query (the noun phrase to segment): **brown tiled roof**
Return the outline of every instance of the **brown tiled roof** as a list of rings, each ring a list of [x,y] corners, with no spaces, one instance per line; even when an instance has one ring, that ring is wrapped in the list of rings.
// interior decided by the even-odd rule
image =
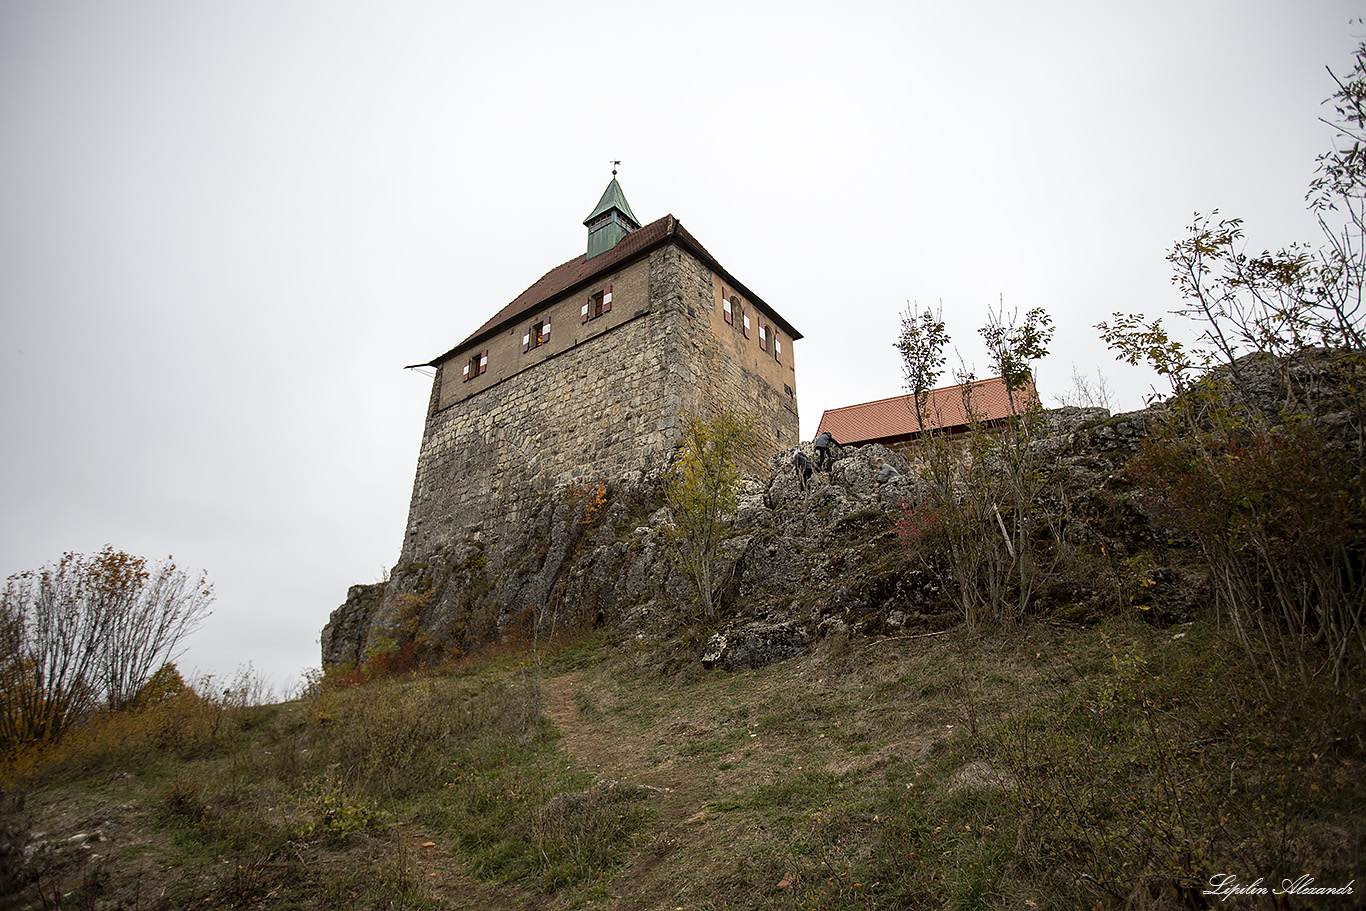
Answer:
[[[907,394],[825,411],[816,434],[829,431],[841,445],[909,439],[921,432],[913,395]],[[927,429],[955,430],[969,424],[964,398],[964,386],[956,385],[929,391],[925,411]],[[977,421],[988,422],[1008,417],[1012,414],[1004,381],[999,376],[967,384],[970,406]],[[1037,405],[1037,394],[1031,382],[1015,392],[1017,409]]]
[[[427,363],[433,367],[458,351],[495,334],[509,323],[579,286],[588,285],[595,277],[618,268],[668,242],[676,242],[687,248],[705,264],[756,303],[770,312],[782,330],[795,340],[803,336],[740,282],[736,281],[671,214],[663,217],[630,233],[610,250],[589,260],[585,253],[552,269],[505,306],[460,344]]]

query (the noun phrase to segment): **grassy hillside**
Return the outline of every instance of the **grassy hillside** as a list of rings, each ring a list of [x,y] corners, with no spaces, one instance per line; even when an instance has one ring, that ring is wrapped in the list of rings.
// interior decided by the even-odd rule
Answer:
[[[1199,622],[1163,629],[1123,618],[1089,630],[1035,621],[970,638],[958,632],[886,638],[832,637],[804,657],[745,673],[708,672],[674,652],[587,637],[539,649],[513,645],[422,674],[342,689],[325,687],[287,704],[243,708],[207,695],[180,694],[142,712],[97,720],[53,750],[9,767],[0,851],[2,908],[569,908],[638,909],[1361,907],[1366,839],[1366,716],[1361,697],[1306,686],[1263,694],[1218,630]],[[1232,874],[1239,886],[1311,875],[1315,887],[1354,887],[1352,895],[1206,895],[1211,877]]]

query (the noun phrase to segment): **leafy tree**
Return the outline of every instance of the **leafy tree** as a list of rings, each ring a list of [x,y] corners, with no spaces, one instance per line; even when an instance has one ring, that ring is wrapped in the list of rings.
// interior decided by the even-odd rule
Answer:
[[[933,406],[928,395],[942,373],[949,336],[938,313],[929,310],[905,312],[896,346],[902,355],[905,380],[922,430],[918,438],[928,496],[925,502],[907,505],[900,527],[906,543],[921,549],[928,541],[945,550],[957,584],[964,620],[970,627],[1024,611],[1037,585],[1038,572],[1030,532],[1032,503],[1042,479],[1029,454],[1027,415],[1039,408],[1032,384],[1034,362],[1046,355],[1052,332],[1050,318],[1042,308],[1030,310],[1022,321],[1002,305],[979,330],[991,356],[993,369],[1005,381],[1013,420],[1009,427],[986,430],[974,417],[982,411],[972,397],[975,377],[966,367],[955,372],[972,432],[963,440],[950,440],[942,429],[942,415],[928,413]],[[1014,609],[1008,608],[1013,593]]]
[[[665,493],[683,544],[685,562],[697,588],[701,605],[707,618],[714,618],[714,568],[719,547],[726,535],[725,519],[736,511],[741,480],[741,466],[760,444],[755,418],[723,410],[706,420],[693,415],[685,418],[683,443],[672,465],[667,479]]]
[[[1307,198],[1320,227],[1320,245],[1295,244],[1275,252],[1248,253],[1241,219],[1199,215],[1167,257],[1184,302],[1172,312],[1197,333],[1195,345],[1183,345],[1156,319],[1121,313],[1098,326],[1106,342],[1129,364],[1147,363],[1169,382],[1174,398],[1166,425],[1150,436],[1134,466],[1152,509],[1199,549],[1210,571],[1215,606],[1261,674],[1266,667],[1277,679],[1293,668],[1305,679],[1327,668],[1340,684],[1366,659],[1366,586],[1360,573],[1366,542],[1362,511],[1366,489],[1361,453],[1366,434],[1366,399],[1360,394],[1366,369],[1366,310],[1361,306],[1366,257],[1366,44],[1361,44],[1345,79],[1332,73],[1334,148],[1321,156]],[[1304,380],[1318,384],[1330,372],[1340,393],[1330,423],[1316,422],[1317,390],[1300,387]],[[1297,362],[1326,355],[1331,365],[1296,371]],[[1264,380],[1268,368],[1280,371],[1273,385]]]
[[[905,387],[909,393],[916,414],[921,454],[929,471],[929,479],[941,501],[952,498],[954,449],[943,442],[943,416],[938,411],[938,400],[934,404],[937,413],[930,414],[932,404],[928,393],[936,387],[943,372],[945,361],[945,351],[951,340],[939,310],[932,311],[927,308],[918,312],[909,308],[903,313],[901,331],[895,346],[901,354]]]
[[[934,388],[943,371],[945,360],[944,351],[950,339],[940,312],[927,309],[917,312],[909,309],[902,315],[902,327],[896,346],[901,354],[906,389],[911,393],[920,431],[925,433],[927,426],[928,393]]]
[[[190,577],[170,559],[150,567],[145,559],[106,547],[95,555],[66,554],[56,564],[10,576],[0,597],[0,748],[12,748],[27,742],[57,740],[71,724],[103,701],[114,710],[132,706],[154,673],[172,660],[183,638],[205,618],[214,594],[204,575]]]
[[[1031,308],[1021,322],[1016,311],[1007,315],[1003,301],[997,309],[989,312],[987,324],[978,330],[986,345],[993,368],[1005,384],[1012,415],[1018,418],[1039,408],[1037,396],[1033,391],[1033,364],[1047,356],[1053,330],[1051,318],[1042,307]]]
[[[1198,366],[1208,367],[1210,363],[1208,353],[1198,349],[1191,351],[1181,342],[1171,337],[1159,318],[1146,322],[1143,315],[1114,313],[1111,321],[1098,324],[1101,337],[1122,362],[1133,365],[1146,364],[1166,380],[1174,392],[1179,393],[1187,389],[1192,374]]]
[[[1317,175],[1311,183],[1307,199],[1316,214],[1324,242],[1318,253],[1315,311],[1321,324],[1329,327],[1326,336],[1343,347],[1366,349],[1362,292],[1366,279],[1366,43],[1361,43],[1356,50],[1350,71],[1344,80],[1328,69],[1337,89],[1325,103],[1332,105],[1335,117],[1322,119],[1335,130],[1333,150],[1319,156]]]
[[[1005,384],[1014,425],[1000,433],[998,449],[1008,482],[1004,498],[1010,507],[1009,532],[998,508],[992,505],[996,520],[1007,540],[1007,550],[1014,567],[1017,612],[1023,614],[1039,582],[1039,574],[1032,534],[1036,511],[1035,504],[1042,487],[1042,474],[1030,446],[1032,427],[1027,417],[1041,410],[1033,380],[1035,363],[1047,356],[1053,332],[1051,318],[1043,308],[1032,308],[1020,319],[1016,310],[1007,314],[1003,301],[996,310],[989,312],[987,324],[978,330],[988,350],[993,368]]]
[[[1197,327],[1200,347],[1187,353],[1160,328],[1160,321],[1146,322],[1143,316],[1116,314],[1113,322],[1099,324],[1104,338],[1128,363],[1148,362],[1179,389],[1190,368],[1226,364],[1236,387],[1244,383],[1236,361],[1245,353],[1293,355],[1310,346],[1359,351],[1366,347],[1366,311],[1362,298],[1366,267],[1366,45],[1357,48],[1351,70],[1344,80],[1329,70],[1337,90],[1327,100],[1336,116],[1322,119],[1335,130],[1334,148],[1318,157],[1318,168],[1306,197],[1320,228],[1321,245],[1297,243],[1275,252],[1247,253],[1243,220],[1197,214],[1184,239],[1175,244],[1167,258],[1173,267],[1173,281],[1187,302],[1173,312]]]

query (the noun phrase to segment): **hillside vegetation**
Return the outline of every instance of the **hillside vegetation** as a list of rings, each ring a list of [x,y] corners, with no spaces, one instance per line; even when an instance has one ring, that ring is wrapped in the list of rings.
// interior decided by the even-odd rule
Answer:
[[[965,396],[966,433],[926,432],[907,453],[872,445],[848,452],[808,487],[785,452],[769,457],[769,477],[735,481],[729,459],[746,434],[723,432],[725,415],[700,416],[664,488],[552,490],[509,540],[488,540],[475,528],[450,547],[397,567],[385,583],[354,587],[322,633],[325,663],[300,700],[255,706],[248,685],[186,687],[170,666],[135,688],[103,685],[94,670],[53,681],[43,643],[61,642],[59,599],[30,598],[22,575],[6,591],[0,666],[13,716],[0,765],[0,908],[1003,909],[1366,908],[1366,308],[1366,43],[1330,98],[1337,143],[1320,161],[1308,198],[1324,235],[1320,245],[1247,255],[1240,220],[1199,217],[1169,256],[1198,344],[1187,348],[1154,319],[1118,313],[1097,328],[1123,360],[1150,365],[1171,383],[1172,398],[1130,415],[1074,407],[1040,414],[1031,400],[1033,364],[1048,352],[1052,320],[1039,308],[1019,319],[1001,308],[980,331],[1010,396],[1010,415],[985,426]],[[930,311],[906,314],[900,339],[909,396],[922,428],[949,349],[944,322]]]
[[[1255,355],[1235,362],[1239,388],[1213,371],[1172,401],[1129,416],[1067,408],[906,456],[875,446],[850,451],[805,491],[779,453],[768,478],[745,481],[717,551],[711,615],[680,560],[669,510],[643,494],[553,497],[508,580],[482,585],[478,560],[451,561],[457,591],[493,643],[466,653],[431,636],[445,596],[434,588],[397,586],[382,597],[391,621],[369,636],[363,660],[318,674],[300,700],[255,706],[247,684],[184,686],[173,672],[129,706],[84,715],[59,740],[21,744],[0,766],[0,908],[1034,909],[1359,908],[1366,832],[1363,578],[1362,356],[1308,349],[1289,359]],[[541,610],[503,612],[498,592],[544,592]],[[875,487],[874,455],[897,466],[900,478]],[[406,572],[424,586],[439,578],[430,567]]]
[[[1157,628],[1133,614],[1090,627],[1034,621],[984,636],[955,631],[877,638],[835,635],[801,657],[745,673],[705,672],[697,661],[671,662],[667,652],[588,633],[547,646],[514,641],[469,660],[347,688],[319,685],[303,699],[279,705],[242,706],[187,692],[141,711],[107,716],[9,771],[6,789],[3,908],[969,908],[1214,907],[1210,878],[1232,873],[1242,885],[1311,876],[1322,887],[1357,883],[1356,897],[1237,896],[1238,907],[1354,907],[1361,891],[1366,715],[1359,692],[1332,691],[1324,681],[1263,691],[1224,634],[1204,620]]]
[[[767,480],[747,480],[725,525],[710,617],[680,561],[669,511],[642,494],[554,499],[515,571],[548,594],[543,610],[506,614],[494,598],[504,583],[459,588],[495,643],[465,654],[430,638],[439,592],[398,588],[384,596],[396,615],[355,664],[318,673],[300,700],[253,706],[249,682],[186,687],[173,672],[129,706],[85,715],[60,738],[12,749],[0,769],[0,908],[1038,909],[1357,908],[1366,842],[1366,706],[1363,699],[1362,361],[1359,354],[1306,351],[1295,357],[1239,360],[1240,400],[1215,372],[1173,401],[1131,416],[1064,408],[998,431],[906,456],[875,446],[851,451],[804,491],[780,453]],[[901,477],[875,488],[874,455],[896,464]],[[1027,504],[996,482],[1011,475],[1030,482]],[[1030,536],[1029,567],[1012,544],[1003,527]],[[1238,422],[1249,402],[1291,403]],[[460,575],[484,573],[473,561],[450,561]],[[965,490],[952,510],[935,492]],[[935,488],[935,458],[953,485]]]

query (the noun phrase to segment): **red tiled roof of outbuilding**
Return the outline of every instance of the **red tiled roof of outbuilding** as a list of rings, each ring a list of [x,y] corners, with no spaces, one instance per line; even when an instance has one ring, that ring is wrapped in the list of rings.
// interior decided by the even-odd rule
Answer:
[[[899,396],[828,410],[822,415],[817,434],[828,431],[841,444],[897,441],[913,438],[921,432],[913,395],[907,393]],[[969,425],[968,407],[977,422],[990,422],[1011,416],[1010,400],[1004,380],[998,376],[967,384],[942,387],[929,392],[924,410],[927,429],[951,431]],[[1015,392],[1016,410],[1024,410],[1037,406],[1038,398],[1034,385],[1030,382]]]

